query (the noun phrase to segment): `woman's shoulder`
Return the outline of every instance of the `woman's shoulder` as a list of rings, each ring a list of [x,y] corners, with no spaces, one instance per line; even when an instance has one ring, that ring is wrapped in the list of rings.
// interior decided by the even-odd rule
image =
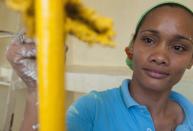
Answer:
[[[82,103],[97,103],[103,101],[109,102],[110,101],[114,101],[115,103],[116,99],[118,101],[122,101],[123,93],[124,92],[128,92],[128,87],[130,80],[126,79],[127,80],[123,80],[120,86],[110,88],[106,90],[100,91],[95,91],[97,90],[92,91],[87,94],[80,97],[75,101],[75,104]]]
[[[109,89],[104,91],[92,91],[87,94],[80,97],[69,107],[69,110],[72,110],[72,107],[77,109],[82,110],[83,108],[84,112],[86,110],[94,111],[96,108],[96,106],[98,106],[102,104],[104,104],[110,101],[114,101],[114,99],[118,99],[116,98],[120,97],[120,88],[111,88],[113,89]]]
[[[187,109],[188,108],[192,109],[193,112],[193,105],[192,101],[191,101],[186,97],[182,94],[178,92],[174,91],[173,90],[170,94],[170,98],[175,101],[179,104],[184,107],[184,105]]]
[[[67,115],[67,119],[68,127],[73,127],[74,122],[76,125],[80,125],[76,123],[91,123],[95,118],[95,115],[97,111],[106,111],[103,109],[107,109],[104,107],[109,105],[106,103],[112,103],[113,99],[117,99],[114,97],[117,97],[120,91],[119,90],[121,89],[117,88],[114,88],[109,90],[103,91],[92,91],[89,93],[83,96],[82,96],[77,100],[68,108]],[[112,98],[111,100],[109,99]]]
[[[113,89],[109,89],[104,91],[92,91],[85,95],[80,97],[74,104],[78,104],[83,103],[83,104],[92,105],[93,108],[93,104],[102,103],[105,101],[108,101],[113,99],[117,99],[117,97],[120,97],[120,88],[111,88]]]
[[[172,91],[170,95],[170,98],[174,101],[179,104],[183,111],[185,115],[184,120],[184,121],[181,126],[183,126],[187,127],[192,130],[193,130],[193,116],[192,118],[193,114],[193,106],[192,101],[191,101],[186,97],[184,95],[174,91]]]

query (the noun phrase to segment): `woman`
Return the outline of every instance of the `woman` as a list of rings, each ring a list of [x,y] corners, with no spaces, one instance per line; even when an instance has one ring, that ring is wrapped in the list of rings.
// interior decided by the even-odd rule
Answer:
[[[69,108],[68,115],[68,123],[69,131],[138,131],[170,131],[174,130],[179,131],[189,131],[193,130],[193,118],[189,117],[193,114],[193,106],[186,98],[175,92],[171,92],[172,87],[180,80],[186,69],[190,69],[193,63],[193,13],[180,5],[172,3],[165,3],[155,7],[146,13],[141,20],[136,30],[136,32],[130,46],[126,48],[126,53],[129,59],[132,60],[133,75],[131,80],[125,80],[119,88],[114,88],[114,89],[102,92],[93,92],[86,96],[81,97],[80,99]]]
[[[171,91],[172,87],[181,79],[186,69],[191,69],[193,62],[193,12],[180,4],[172,3],[163,3],[165,4],[160,4],[151,9],[143,16],[138,25],[130,46],[125,49],[128,58],[130,62],[128,65],[132,66],[133,71],[132,80],[124,80],[119,88],[114,88],[110,90],[99,92],[94,91],[85,96],[82,97],[72,105],[70,107],[67,114],[67,126],[69,131],[156,131],[193,131],[193,118],[190,117],[193,115],[193,105],[184,97],[178,93]],[[15,54],[13,52],[10,58],[9,56],[14,48],[12,44],[8,50],[7,56],[13,67],[23,79],[31,88],[32,92],[36,92],[34,86],[34,80],[26,79],[25,75],[22,69],[25,65],[14,63]],[[36,122],[36,118],[29,118],[34,117],[33,106],[35,105],[31,95],[29,95],[28,103],[25,116],[26,121],[23,124],[22,130],[32,130],[31,126]],[[16,44],[16,47],[22,47],[27,45]],[[18,60],[24,58],[21,54]],[[29,114],[32,110],[33,114]]]

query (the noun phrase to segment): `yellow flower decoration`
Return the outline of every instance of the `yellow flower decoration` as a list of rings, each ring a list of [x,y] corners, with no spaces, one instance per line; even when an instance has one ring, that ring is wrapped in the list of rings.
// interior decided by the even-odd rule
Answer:
[[[114,43],[112,39],[115,34],[114,30],[113,29],[113,23],[111,19],[104,17],[103,17],[99,15],[93,10],[84,6],[80,1],[81,0],[69,0],[65,3],[64,7],[64,11],[67,16],[67,18],[64,22],[64,26],[65,26],[67,32],[75,36],[84,41],[92,44],[93,43],[100,43],[105,45],[114,46]],[[35,15],[34,4],[35,6],[34,0],[6,0],[7,5],[13,9],[17,11],[21,12],[24,23],[27,29],[27,35],[33,37],[35,34]]]

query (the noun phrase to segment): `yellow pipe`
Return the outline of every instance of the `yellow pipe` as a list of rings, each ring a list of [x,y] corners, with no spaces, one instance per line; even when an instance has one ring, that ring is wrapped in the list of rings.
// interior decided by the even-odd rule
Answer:
[[[37,49],[38,75],[39,109],[39,119],[40,127],[39,131],[65,131],[65,110],[64,105],[65,101],[64,78],[64,67],[65,63],[64,58],[65,58],[64,49],[64,28],[63,30],[64,24],[64,13],[63,9],[64,5],[64,0],[36,0],[35,5],[36,20],[37,42]]]

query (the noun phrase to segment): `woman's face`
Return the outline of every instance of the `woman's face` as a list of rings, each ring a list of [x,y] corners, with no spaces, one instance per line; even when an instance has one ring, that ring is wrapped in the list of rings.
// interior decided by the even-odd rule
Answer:
[[[175,84],[180,80],[186,69],[191,68],[193,61],[193,16],[181,8],[163,6],[158,8],[153,11],[146,17],[144,22],[140,28],[136,38],[133,44],[133,48],[131,50],[133,54],[133,79],[138,85],[152,90],[159,91],[170,90],[174,84]]]

